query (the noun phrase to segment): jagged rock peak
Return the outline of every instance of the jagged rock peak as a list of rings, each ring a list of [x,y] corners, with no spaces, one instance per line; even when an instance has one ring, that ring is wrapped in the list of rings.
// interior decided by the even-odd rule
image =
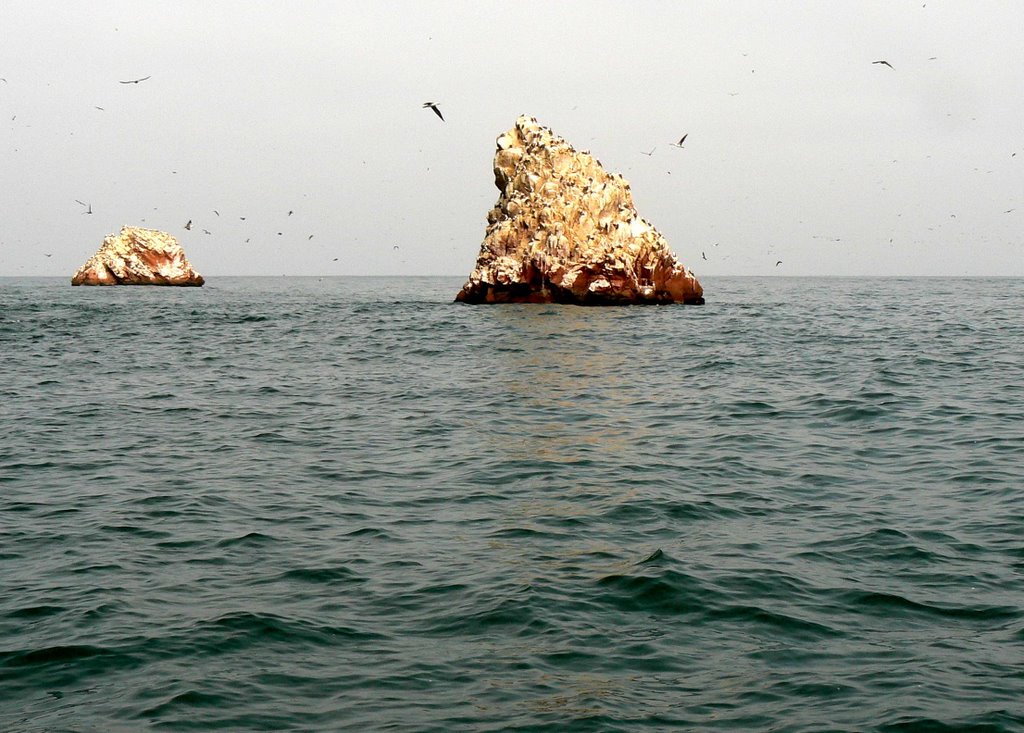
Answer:
[[[455,300],[470,303],[525,302],[558,302],[598,305],[642,303],[703,303],[703,289],[692,273],[679,263],[661,234],[635,210],[629,185],[619,174],[606,172],[599,161],[586,151],[579,152],[533,117],[519,116],[513,128],[497,137],[494,164],[495,185],[500,191],[497,203],[487,216],[488,225],[475,268]]]
[[[106,236],[100,248],[73,276],[71,285],[142,285],[203,286],[204,278],[195,272],[185,255],[184,251],[173,235],[156,230],[127,226],[123,226],[119,233]]]

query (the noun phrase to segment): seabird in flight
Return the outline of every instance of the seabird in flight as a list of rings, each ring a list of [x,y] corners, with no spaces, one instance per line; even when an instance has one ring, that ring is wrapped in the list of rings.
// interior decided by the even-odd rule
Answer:
[[[421,108],[428,108],[432,109],[437,116],[444,122],[443,116],[438,107],[436,102],[424,102]]]
[[[151,75],[137,79],[124,81],[119,81],[119,83],[124,84],[137,84],[150,78],[151,78]]]
[[[672,143],[673,146],[677,147],[682,148],[685,140],[688,136],[688,132],[682,136],[678,142],[679,143]]]
[[[881,64],[887,66],[892,69],[894,68],[888,61],[884,60],[879,60],[877,61],[873,61],[872,64]]]
[[[87,211],[81,213],[86,214],[92,214],[93,212],[91,207],[91,203],[86,203],[79,200],[74,200],[78,203],[83,206],[87,206]]]
[[[192,220],[190,219],[184,227],[187,230],[191,230],[192,226]]]
[[[780,260],[775,263],[775,265],[776,267],[783,263],[782,262],[781,260]]]
[[[652,156],[654,151],[656,150],[656,146],[649,152],[644,151],[640,151],[642,155],[643,154],[648,156]]]

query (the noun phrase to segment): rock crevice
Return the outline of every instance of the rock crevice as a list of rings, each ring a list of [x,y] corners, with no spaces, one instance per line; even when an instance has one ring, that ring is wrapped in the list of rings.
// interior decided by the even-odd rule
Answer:
[[[495,186],[500,190],[498,201],[487,217],[488,226],[475,268],[455,300],[468,303],[553,302],[589,305],[681,303],[703,304],[703,289],[692,273],[679,263],[660,233],[635,211],[629,184],[619,175],[606,173],[599,161],[587,152],[577,152],[570,144],[531,117],[520,116],[513,128],[498,137],[494,163]]]

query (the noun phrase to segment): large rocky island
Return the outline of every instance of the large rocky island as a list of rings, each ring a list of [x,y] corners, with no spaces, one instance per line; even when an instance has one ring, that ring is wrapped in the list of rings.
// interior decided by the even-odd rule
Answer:
[[[636,212],[628,183],[619,174],[608,174],[594,157],[585,151],[580,152],[532,117],[520,116],[512,129],[498,136],[494,164],[495,184],[501,194],[488,216],[488,226],[475,268],[455,300],[468,303],[551,302],[596,305],[681,303],[703,304],[703,289],[693,274],[678,262],[662,235]]]
[[[204,278],[195,272],[185,255],[184,251],[172,235],[156,230],[124,226],[118,234],[105,237],[100,248],[73,276],[72,285],[136,285],[203,286]]]

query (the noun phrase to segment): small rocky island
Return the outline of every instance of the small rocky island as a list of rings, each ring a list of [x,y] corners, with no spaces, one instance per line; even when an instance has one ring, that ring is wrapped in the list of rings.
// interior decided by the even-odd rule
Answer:
[[[501,194],[489,215],[485,238],[473,271],[455,300],[466,303],[549,302],[588,305],[704,303],[702,287],[692,273],[679,263],[661,234],[636,212],[628,183],[619,174],[608,174],[597,159],[585,151],[579,152],[533,117],[519,116],[513,128],[498,137],[494,164],[495,184]]]
[[[137,285],[202,286],[205,282],[203,277],[195,272],[185,255],[184,251],[172,235],[156,230],[124,226],[118,234],[105,237],[100,248],[72,277],[71,285]]]

